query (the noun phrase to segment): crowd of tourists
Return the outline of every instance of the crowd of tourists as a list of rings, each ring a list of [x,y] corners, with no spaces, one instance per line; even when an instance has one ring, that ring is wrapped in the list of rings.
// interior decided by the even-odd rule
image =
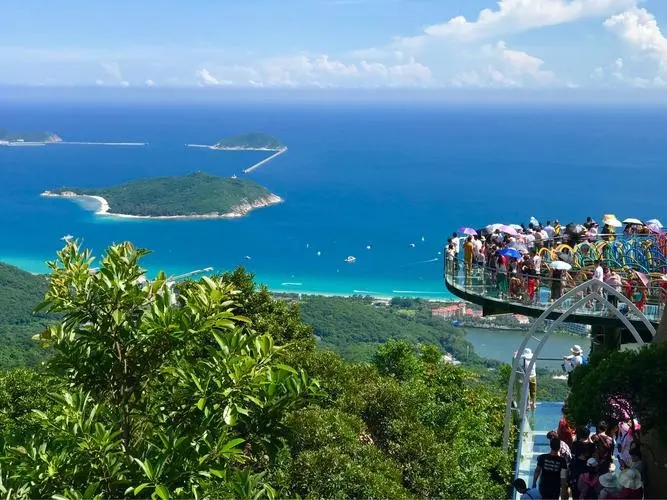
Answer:
[[[449,272],[457,273],[462,259],[467,281],[474,276],[484,280],[485,286],[495,289],[499,298],[517,301],[529,304],[538,302],[540,289],[546,284],[550,293],[547,300],[554,301],[561,297],[566,291],[591,278],[604,282],[631,300],[642,312],[650,295],[656,291],[650,287],[649,279],[645,274],[629,269],[613,269],[601,260],[591,260],[592,265],[584,269],[573,269],[573,256],[568,246],[559,247],[561,243],[575,245],[584,241],[593,242],[600,238],[615,238],[611,219],[606,219],[603,232],[598,232],[598,224],[590,216],[583,224],[569,224],[563,228],[557,219],[553,224],[548,220],[544,226],[533,218],[530,224],[510,226],[495,224],[479,230],[463,227],[449,238],[445,251]],[[642,234],[662,230],[656,225],[660,222],[655,219],[656,224],[627,224],[624,234]],[[557,258],[548,262],[543,259],[540,249],[558,247]],[[667,275],[660,282],[659,296],[664,302],[667,297]],[[591,301],[587,307],[596,311],[598,304]],[[616,304],[616,297],[609,296],[610,303]]]
[[[523,479],[516,479],[513,484],[515,488],[521,495],[521,500],[554,499],[643,499],[646,474],[637,437],[640,426],[639,422],[624,412],[617,421],[610,423],[602,421],[595,426],[595,433],[586,427],[573,428],[568,419],[567,407],[563,406],[563,415],[556,430],[547,434],[550,451],[538,457],[530,489]]]

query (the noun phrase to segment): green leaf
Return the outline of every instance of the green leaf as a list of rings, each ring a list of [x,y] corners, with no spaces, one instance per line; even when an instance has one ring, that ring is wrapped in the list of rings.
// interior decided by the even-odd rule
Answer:
[[[165,500],[169,500],[170,496],[169,491],[166,486],[165,486],[161,484],[157,485],[155,489],[155,493],[160,499]]]
[[[223,411],[223,419],[226,424],[232,426],[236,424],[236,416],[235,412],[232,408],[231,406],[226,406],[224,410]]]
[[[203,397],[199,399],[196,405],[199,410],[203,410],[206,405],[206,398]]]
[[[236,448],[239,445],[244,442],[245,442],[245,439],[241,438],[235,438],[225,443],[221,450],[222,453],[226,453],[230,452]]]
[[[298,374],[297,370],[287,365],[283,364],[277,364],[276,367],[280,369],[291,373],[296,375],[297,374]]]
[[[135,496],[137,495],[147,487],[151,486],[151,484],[149,483],[144,483],[136,487],[128,489],[126,492],[126,493],[131,489]]]

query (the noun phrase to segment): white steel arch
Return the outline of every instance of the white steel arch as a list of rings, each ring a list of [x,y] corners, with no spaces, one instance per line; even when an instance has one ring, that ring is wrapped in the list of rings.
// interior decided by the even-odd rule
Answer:
[[[625,296],[609,285],[598,280],[590,280],[577,286],[555,301],[534,322],[521,343],[515,355],[508,385],[503,438],[503,450],[507,453],[509,445],[509,433],[511,422],[513,393],[521,355],[527,344],[548,317],[568,300],[583,292],[584,296],[565,311],[552,323],[540,339],[529,364],[525,371],[520,398],[518,399],[520,412],[520,420],[524,419],[528,393],[529,375],[536,361],[543,346],[557,327],[580,307],[590,300],[596,300],[603,303],[620,321],[630,332],[638,344],[645,344],[634,325],[629,320],[617,307],[608,300],[608,296],[614,296],[621,302],[627,305],[629,312],[634,313],[647,328],[651,335],[655,337],[656,329],[640,310]],[[602,293],[602,289],[608,293],[606,298]]]

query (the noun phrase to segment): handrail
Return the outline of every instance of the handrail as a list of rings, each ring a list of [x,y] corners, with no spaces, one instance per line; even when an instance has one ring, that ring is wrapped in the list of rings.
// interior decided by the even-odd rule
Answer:
[[[590,280],[586,270],[574,269],[565,274],[565,278],[555,279],[543,273],[532,275],[511,272],[503,273],[506,279],[501,282],[497,279],[499,272],[492,267],[475,264],[469,272],[461,258],[450,262],[444,258],[444,276],[448,286],[470,294],[507,303],[544,309],[555,299],[580,284]],[[629,292],[641,292],[641,299],[634,302],[652,322],[659,322],[667,295],[667,282],[657,286],[655,276],[649,276],[648,286],[640,285],[633,285]],[[590,316],[606,317],[610,313],[602,307],[597,307],[598,303],[592,300],[575,313]],[[630,275],[626,273],[620,273],[625,283]],[[568,307],[563,304],[563,310]],[[623,287],[624,293],[628,290]],[[629,313],[632,320],[632,313]]]

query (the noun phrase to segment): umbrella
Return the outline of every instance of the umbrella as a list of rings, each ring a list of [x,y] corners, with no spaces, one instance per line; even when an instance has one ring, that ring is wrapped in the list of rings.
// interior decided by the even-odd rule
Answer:
[[[518,224],[510,224],[509,226],[518,231],[523,230],[522,226]]]
[[[649,223],[648,226],[647,226],[650,231],[654,233],[659,233],[662,231],[661,227],[654,223]]]
[[[502,223],[495,223],[487,226],[486,225],[486,229],[492,232],[493,232],[498,229],[498,230],[505,225],[501,224]]]
[[[468,227],[463,227],[458,229],[458,233],[462,233],[462,234],[475,236],[479,233],[473,229]]]
[[[634,271],[639,280],[643,283],[644,286],[648,286],[649,282],[649,279],[647,275],[641,272],[634,270],[636,271]]]
[[[539,221],[533,216],[532,216],[529,221],[533,226],[537,226],[539,225]]]
[[[617,219],[607,219],[609,220],[605,220],[604,223],[605,224],[611,227],[618,228],[622,227],[623,225],[623,223]]]
[[[521,258],[521,253],[517,250],[513,248],[504,248],[498,251],[499,255],[518,259]]]
[[[663,225],[660,220],[656,219],[651,219],[647,221],[646,220],[646,224],[650,226],[651,225],[655,225],[661,229],[663,228]]]
[[[559,261],[554,261],[550,263],[550,267],[557,270],[562,270],[567,271],[571,269],[572,267],[569,263],[558,260]]]
[[[518,232],[512,227],[507,225],[503,225],[497,229],[501,230],[500,231],[513,236],[517,236]]]
[[[624,224],[639,225],[643,225],[642,221],[636,218],[627,218],[622,221]]]

